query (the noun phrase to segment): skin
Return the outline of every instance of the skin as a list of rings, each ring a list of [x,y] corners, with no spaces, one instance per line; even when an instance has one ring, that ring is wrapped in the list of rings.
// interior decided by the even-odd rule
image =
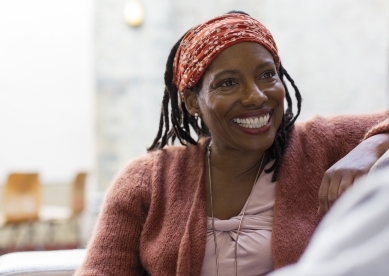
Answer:
[[[212,139],[211,166],[212,172],[213,202],[214,216],[220,219],[228,219],[239,214],[248,197],[252,187],[264,153],[272,145],[277,130],[281,123],[283,114],[285,91],[276,69],[272,55],[260,44],[249,42],[242,42],[223,50],[207,69],[203,76],[202,90],[197,94],[189,90],[184,100],[188,111],[193,115],[198,113],[209,128]],[[269,113],[270,116],[269,122],[261,128],[251,129],[240,126],[235,122],[233,118],[263,117]],[[207,213],[211,216],[208,177],[206,177]],[[208,172],[208,165],[206,161],[206,170]]]
[[[232,46],[221,52],[204,73],[202,87],[199,93],[188,90],[185,94],[184,102],[188,111],[191,115],[199,114],[209,128],[212,139],[211,164],[213,203],[214,217],[221,219],[228,219],[239,214],[248,198],[265,151],[271,146],[275,138],[276,131],[280,125],[283,114],[285,91],[276,69],[272,55],[262,46],[256,43],[244,42]],[[358,179],[364,176],[389,147],[389,133],[376,135],[360,143],[357,147],[327,170],[324,175],[319,191],[319,205],[318,214],[324,214],[329,210],[339,196]],[[257,130],[248,130],[236,124],[233,119],[254,116],[260,116],[270,112],[270,119],[267,125]],[[207,215],[211,216],[209,181],[207,176],[205,182],[207,202]],[[208,172],[208,162],[205,162],[205,171]]]
[[[385,133],[381,134],[375,135],[363,141],[348,154],[332,166],[325,172],[319,191],[319,205],[318,214],[324,214],[329,210],[339,196],[356,181],[365,177],[365,176],[373,165],[389,148],[389,133]]]

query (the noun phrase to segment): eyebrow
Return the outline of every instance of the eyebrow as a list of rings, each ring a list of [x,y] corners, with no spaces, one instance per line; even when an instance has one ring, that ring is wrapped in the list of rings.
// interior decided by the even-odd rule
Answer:
[[[218,72],[213,76],[212,81],[218,78],[222,75],[227,74],[238,74],[239,72],[240,71],[235,69],[231,69],[229,70],[223,70],[219,72]],[[255,68],[255,70],[260,70],[270,65],[274,65],[275,67],[274,61],[270,61],[270,60],[262,63]]]

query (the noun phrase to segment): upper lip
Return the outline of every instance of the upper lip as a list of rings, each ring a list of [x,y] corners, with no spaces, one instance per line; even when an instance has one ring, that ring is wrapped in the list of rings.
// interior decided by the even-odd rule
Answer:
[[[241,118],[239,119],[254,117],[259,117],[264,116],[270,113],[274,109],[270,108],[262,108],[258,110],[254,110],[245,112],[238,116],[237,116],[233,118]]]

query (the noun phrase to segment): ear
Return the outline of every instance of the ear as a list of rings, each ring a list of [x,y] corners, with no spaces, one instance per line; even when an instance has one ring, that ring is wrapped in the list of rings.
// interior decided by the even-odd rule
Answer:
[[[185,106],[188,112],[193,116],[197,113],[200,114],[200,109],[198,103],[198,94],[189,89],[184,93],[184,99]]]

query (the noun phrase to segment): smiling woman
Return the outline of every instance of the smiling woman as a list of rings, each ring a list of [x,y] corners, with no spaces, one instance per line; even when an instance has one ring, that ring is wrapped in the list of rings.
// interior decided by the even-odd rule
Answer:
[[[277,268],[296,262],[304,251],[318,223],[334,202],[356,179],[364,175],[389,147],[389,111],[375,114],[326,118],[316,117],[306,123],[294,124],[300,112],[301,96],[294,82],[282,65],[272,35],[261,23],[243,12],[231,12],[211,19],[189,30],[174,46],[167,60],[165,76],[165,87],[158,133],[147,154],[131,162],[117,177],[109,191],[93,236],[89,244],[86,260],[75,275],[264,275]],[[292,100],[283,78],[291,82],[297,101],[297,113],[293,115]],[[169,146],[177,139],[182,145]],[[199,139],[191,137],[193,129]],[[284,99],[288,105],[284,109]]]
[[[198,94],[190,90],[184,94],[184,101],[187,109],[190,114],[198,113],[208,128],[213,130],[212,134],[214,151],[222,152],[235,151],[248,156],[255,155],[254,161],[265,152],[273,143],[275,135],[281,124],[284,110],[283,105],[285,93],[284,87],[277,73],[277,67],[270,52],[260,44],[253,42],[243,42],[229,47],[219,54],[207,69],[202,78],[202,89]],[[265,117],[269,120],[264,121]]]

